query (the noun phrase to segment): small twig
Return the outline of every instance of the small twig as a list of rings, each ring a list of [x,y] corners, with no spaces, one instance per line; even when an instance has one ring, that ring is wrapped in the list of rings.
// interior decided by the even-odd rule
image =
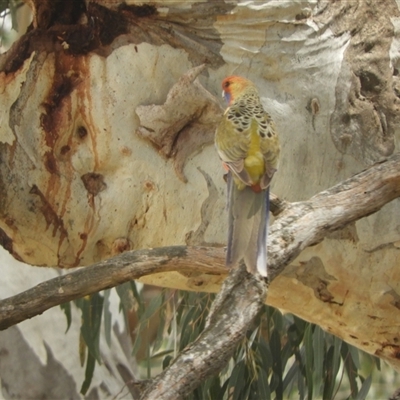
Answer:
[[[272,193],[270,193],[270,210],[274,217],[276,217],[287,207],[289,203],[288,202],[284,200],[279,198],[279,197]]]

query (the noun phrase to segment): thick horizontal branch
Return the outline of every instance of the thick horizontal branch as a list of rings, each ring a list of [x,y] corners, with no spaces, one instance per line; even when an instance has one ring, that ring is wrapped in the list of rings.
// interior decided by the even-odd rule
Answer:
[[[329,232],[342,228],[347,224],[375,212],[392,200],[400,196],[400,154],[396,154],[385,162],[375,165],[332,188],[322,192],[307,201],[295,203],[288,203],[276,219],[270,230],[268,255],[270,280],[275,277],[305,248],[321,240]],[[188,272],[197,272],[221,275],[227,272],[224,266],[224,250],[220,248],[177,246],[146,250],[139,250],[124,253],[113,258],[45,282],[29,290],[0,302],[0,331],[41,313],[50,308],[68,301],[147,275],[171,271]]]
[[[112,258],[44,282],[26,291],[14,296],[0,301],[0,330],[3,330],[24,320],[40,314],[53,307],[78,298],[109,288],[117,286],[128,281],[138,279],[142,276],[177,270],[183,273],[198,272],[221,275],[228,272],[224,264],[224,250],[220,248],[210,248],[179,246],[168,247],[126,252]]]
[[[385,161],[374,165],[358,174],[325,191],[319,193],[307,201],[292,203],[288,203],[284,209],[277,217],[270,229],[268,252],[269,267],[268,265],[269,277],[271,281],[305,248],[321,241],[329,233],[342,228],[348,224],[378,211],[386,204],[400,196],[400,152]]]

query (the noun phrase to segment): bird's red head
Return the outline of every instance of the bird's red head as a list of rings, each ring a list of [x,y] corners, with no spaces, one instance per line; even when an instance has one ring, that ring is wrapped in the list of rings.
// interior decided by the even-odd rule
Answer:
[[[229,105],[239,96],[240,96],[245,89],[249,87],[254,87],[253,83],[249,80],[245,78],[238,76],[230,76],[225,78],[222,82],[223,96]]]

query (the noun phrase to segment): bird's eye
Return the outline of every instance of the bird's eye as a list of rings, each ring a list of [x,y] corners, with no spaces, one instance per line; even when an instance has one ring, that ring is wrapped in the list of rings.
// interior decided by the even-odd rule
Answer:
[[[230,82],[229,81],[226,81],[225,83],[224,81],[223,88],[228,88],[230,86]]]

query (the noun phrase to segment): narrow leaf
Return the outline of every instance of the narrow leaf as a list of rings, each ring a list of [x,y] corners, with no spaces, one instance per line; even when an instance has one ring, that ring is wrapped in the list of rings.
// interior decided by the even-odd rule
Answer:
[[[360,390],[355,398],[355,400],[364,400],[366,399],[371,386],[372,379],[372,375],[369,375],[364,381],[360,389]]]
[[[137,310],[139,319],[144,311],[144,309],[143,300],[140,294],[135,281],[130,281],[130,285],[132,293],[137,304]]]
[[[269,388],[268,381],[268,376],[265,372],[265,371],[261,369],[258,373],[257,385],[258,391],[258,398],[261,399],[266,400],[270,400],[271,398],[271,392]]]
[[[285,391],[294,380],[299,372],[299,366],[297,362],[295,360],[292,365],[287,372],[283,381],[283,390]]]
[[[83,395],[85,395],[90,386],[92,380],[93,374],[95,367],[95,359],[89,352],[88,354],[86,367],[85,374],[85,379],[82,385],[80,392]]]
[[[165,357],[162,364],[163,370],[167,368],[170,364],[173,359],[173,357],[169,355],[166,357]]]
[[[146,322],[158,311],[162,304],[162,296],[160,295],[156,295],[158,296],[153,297],[149,304],[146,308],[143,314],[140,319],[140,322]]]
[[[269,346],[269,345],[261,336],[260,340],[259,345],[258,347],[261,358],[262,364],[262,368],[269,376],[269,372],[272,367],[272,363],[273,363],[272,359],[272,355]]]
[[[314,371],[313,375],[314,385],[314,396],[320,396],[323,385],[322,376],[323,378],[323,370],[325,342],[323,330],[319,326],[315,326],[313,337],[314,361],[313,359],[314,365]]]
[[[85,297],[82,303],[82,317],[83,319],[81,328],[81,332],[90,353],[96,358],[99,363],[101,362],[100,356],[99,345],[100,331],[101,321],[103,310],[103,297],[99,293],[95,293],[88,297],[89,298]]]
[[[60,307],[63,311],[66,317],[67,321],[67,327],[65,333],[67,333],[71,325],[71,302],[67,302],[60,305]]]
[[[355,367],[358,371],[360,368],[360,363],[359,354],[359,350],[355,347],[349,344],[348,345],[348,350],[350,354]]]
[[[305,356],[305,366],[306,378],[308,393],[308,400],[311,400],[313,395],[313,364],[314,354],[313,349],[312,330],[312,326],[310,323],[306,328],[304,336]]]
[[[8,2],[8,7],[9,5],[10,10],[12,25],[12,29],[18,32],[18,28],[17,13],[17,9],[18,11],[17,3],[14,1],[12,0]]]
[[[358,392],[358,387],[356,379],[358,375],[352,358],[349,349],[350,345],[346,344],[348,343],[343,342],[341,348],[341,353],[343,360],[346,373],[349,381],[351,392],[352,397],[354,398],[357,396]]]
[[[241,361],[237,364],[236,364],[233,370],[229,380],[228,388],[228,392],[229,394],[233,393],[233,395],[232,399],[235,400],[239,400],[244,386],[244,382],[245,380],[243,379],[245,372],[245,365],[244,361]]]
[[[105,338],[107,343],[110,348],[111,346],[111,333],[112,325],[111,327],[112,322],[112,318],[111,313],[109,308],[110,304],[109,297],[110,299],[110,289],[106,289],[104,292],[104,304],[103,308],[104,320],[104,324]]]
[[[283,374],[281,360],[281,340],[280,335],[277,329],[273,329],[270,339],[270,348],[273,360],[272,368],[274,372],[274,378],[277,379],[276,394],[277,398],[283,398],[283,388],[282,383],[283,379],[282,374]]]

